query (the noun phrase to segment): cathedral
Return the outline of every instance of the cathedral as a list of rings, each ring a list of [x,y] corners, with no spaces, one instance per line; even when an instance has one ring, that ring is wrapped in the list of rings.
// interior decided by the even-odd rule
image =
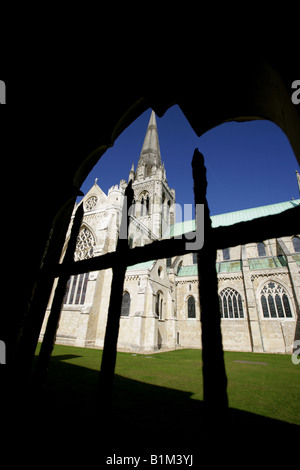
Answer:
[[[267,240],[263,242],[231,247],[217,251],[216,265],[223,345],[224,350],[278,353],[292,353],[294,340],[300,339],[300,238],[298,233],[293,236]],[[118,344],[118,350],[145,353],[186,348],[201,348],[201,325],[196,255],[191,253],[178,257],[155,260],[128,266],[125,277]],[[142,246],[155,240],[179,235],[195,230],[195,220],[175,222],[175,190],[168,186],[165,168],[161,158],[156,118],[152,111],[136,170],[133,164],[129,172],[128,181],[122,180],[105,194],[96,182],[80,202],[84,208],[84,216],[77,242],[74,260],[81,260],[111,252],[116,249],[126,185],[131,181],[135,199],[130,209],[130,221],[128,231],[128,242],[130,247]],[[56,343],[91,348],[103,348],[109,303],[112,271],[107,270],[71,276],[68,282],[56,338]],[[300,204],[300,199],[218,215],[211,216],[212,227],[224,226],[269,215],[277,214]],[[54,288],[40,336],[42,341],[54,293]],[[69,228],[62,257],[63,258],[70,234]]]

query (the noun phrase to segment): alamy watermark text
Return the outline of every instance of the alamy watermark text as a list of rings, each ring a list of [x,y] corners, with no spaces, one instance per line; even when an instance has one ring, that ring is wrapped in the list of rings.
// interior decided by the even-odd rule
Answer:
[[[4,341],[0,340],[0,364],[6,364],[6,346]]]
[[[193,204],[184,204],[182,211],[182,206],[175,203],[176,209],[177,228],[181,224],[181,229],[178,228],[178,233],[173,233],[169,231],[166,223],[165,232],[162,233],[162,238],[166,239],[174,237],[176,239],[186,239],[186,250],[191,251],[198,251],[204,246],[204,204],[196,204],[195,211],[195,221],[192,220]],[[124,240],[130,237],[130,222],[135,222],[138,226],[140,223],[140,229],[148,230],[148,235],[150,239],[153,237],[151,219],[151,217],[147,217],[149,214],[148,209],[144,208],[142,223],[138,221],[135,216],[135,204],[128,208],[127,201],[127,196],[125,196],[123,210],[125,210],[131,218],[129,222],[129,235],[127,225],[120,223],[119,230],[119,238]],[[162,208],[165,220],[169,220],[168,206]],[[154,204],[151,210],[152,214],[157,214],[162,209]],[[193,221],[195,225],[191,225]]]
[[[294,351],[291,358],[293,363],[293,364],[297,365],[300,364],[300,340],[295,340],[293,346],[293,351]]]
[[[292,83],[291,87],[294,91],[295,90],[292,94],[291,99],[293,104],[298,105],[300,102],[300,80],[296,80]]]
[[[2,80],[0,80],[0,104],[6,104],[6,86],[4,81]]]

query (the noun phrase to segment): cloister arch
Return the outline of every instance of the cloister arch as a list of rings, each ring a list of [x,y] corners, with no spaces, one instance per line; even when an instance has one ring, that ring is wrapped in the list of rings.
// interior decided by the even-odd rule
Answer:
[[[162,82],[159,92],[151,91],[145,86],[142,94],[135,93],[129,94],[122,85],[116,90],[113,101],[110,96],[103,99],[96,119],[92,112],[90,118],[78,119],[78,113],[71,117],[68,124],[69,132],[65,129],[65,115],[61,121],[57,117],[55,137],[58,141],[45,151],[43,162],[45,168],[41,181],[37,181],[36,175],[41,166],[40,159],[40,150],[28,158],[35,167],[34,175],[28,176],[27,183],[28,188],[27,201],[33,208],[37,194],[44,194],[38,204],[48,206],[41,219],[34,214],[24,213],[24,219],[36,232],[36,249],[34,254],[22,253],[18,262],[23,266],[28,266],[27,279],[22,287],[25,299],[15,308],[19,315],[9,334],[13,347],[7,350],[14,350],[14,370],[17,378],[24,377],[30,367],[47,302],[51,291],[53,280],[40,275],[40,268],[58,262],[65,238],[67,228],[76,196],[83,181],[94,165],[126,127],[145,110],[150,107],[161,117],[174,102],[179,105],[198,137],[220,123],[233,120],[240,121],[256,119],[268,119],[276,123],[287,135],[297,158],[300,163],[300,119],[299,110],[292,104],[289,87],[291,72],[296,73],[292,67],[287,74],[280,66],[279,61],[275,67],[269,61],[253,63],[247,56],[242,65],[240,62],[237,67],[234,60],[228,64],[228,75],[224,79],[223,87],[226,91],[221,99],[215,92],[219,85],[219,77],[218,70],[209,69],[209,64],[203,63],[203,78],[193,72],[193,66],[187,67],[186,73],[189,78],[189,87],[185,88],[184,84],[179,82],[175,83],[175,92],[166,89]],[[24,243],[30,244],[30,236],[24,233]],[[63,141],[58,151],[56,146],[63,134]],[[43,126],[44,133],[40,136],[42,144],[45,140],[45,130]],[[59,129],[59,122],[62,126],[63,133]]]

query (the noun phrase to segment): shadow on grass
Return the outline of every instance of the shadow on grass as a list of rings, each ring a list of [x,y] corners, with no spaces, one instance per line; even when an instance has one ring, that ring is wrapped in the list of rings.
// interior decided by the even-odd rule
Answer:
[[[35,423],[34,441],[28,432],[28,449],[34,443],[34,447],[47,455],[46,459],[57,463],[56,459],[69,466],[81,458],[85,458],[85,465],[89,461],[98,468],[104,468],[107,456],[142,456],[146,461],[151,454],[163,455],[177,454],[194,454],[194,468],[203,468],[203,458],[210,458],[212,462],[235,462],[245,461],[277,463],[279,449],[286,449],[296,442],[300,427],[235,409],[229,409],[226,418],[206,416],[202,401],[192,399],[189,393],[148,384],[128,379],[117,375],[115,379],[114,405],[112,413],[107,416],[105,403],[96,402],[96,394],[99,372],[62,361],[79,356],[53,356],[49,372],[47,387],[42,391],[31,390],[27,404],[15,418],[15,426],[26,436],[27,423]],[[142,464],[138,468],[153,468],[148,461]],[[23,442],[26,448],[26,438]]]

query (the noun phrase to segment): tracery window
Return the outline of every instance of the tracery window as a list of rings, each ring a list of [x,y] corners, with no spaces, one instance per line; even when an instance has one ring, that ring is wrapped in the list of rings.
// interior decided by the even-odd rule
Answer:
[[[96,205],[98,200],[97,196],[92,196],[86,201],[85,206],[86,210],[89,211],[93,209]]]
[[[130,294],[126,291],[125,291],[122,298],[121,312],[121,316],[129,316],[130,310],[130,303],[131,299],[130,298]]]
[[[260,295],[263,317],[266,318],[292,318],[292,314],[289,299],[287,293],[285,289],[281,284],[273,282],[269,282],[264,285],[261,291]]]
[[[233,288],[227,287],[220,292],[219,297],[220,312],[221,318],[244,318],[243,306],[242,299],[241,295],[235,290]]]
[[[296,252],[300,252],[300,238],[296,236],[294,237],[293,237],[292,241],[295,253]]]
[[[77,261],[87,259],[93,257],[95,241],[93,236],[91,232],[88,228],[84,227],[85,228],[82,228],[77,238],[76,251],[75,249],[74,260]]]
[[[66,291],[63,303],[69,305],[83,305],[85,301],[89,274],[87,273],[82,273],[78,275],[74,275],[70,277],[67,284]],[[94,238],[91,232],[85,227],[80,230],[77,240],[76,249],[74,255],[74,260],[76,261],[86,259],[93,257],[94,251]]]
[[[195,297],[191,296],[188,299],[188,318],[196,318]]]

